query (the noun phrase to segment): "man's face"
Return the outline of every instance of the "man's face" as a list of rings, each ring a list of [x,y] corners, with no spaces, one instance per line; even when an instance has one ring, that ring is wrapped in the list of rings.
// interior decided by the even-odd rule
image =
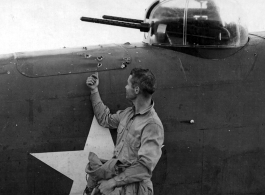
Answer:
[[[132,75],[130,75],[127,81],[127,85],[125,86],[126,90],[126,98],[130,100],[135,100],[137,96],[135,89],[136,88],[133,88],[131,80],[132,80]]]

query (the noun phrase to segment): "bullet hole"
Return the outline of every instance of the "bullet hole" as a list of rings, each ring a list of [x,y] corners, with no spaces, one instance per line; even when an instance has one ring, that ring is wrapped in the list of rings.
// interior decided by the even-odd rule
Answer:
[[[103,60],[103,56],[101,56],[97,57],[98,62],[99,61],[102,61]]]

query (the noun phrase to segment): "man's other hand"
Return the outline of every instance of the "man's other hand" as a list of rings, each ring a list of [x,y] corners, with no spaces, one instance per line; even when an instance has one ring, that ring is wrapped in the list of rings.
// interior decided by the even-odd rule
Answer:
[[[99,83],[99,81],[98,72],[95,72],[97,73],[93,74],[87,78],[86,83],[86,85],[91,89],[89,90],[93,91],[97,90]]]
[[[116,185],[116,181],[113,179],[109,179],[111,180],[102,180],[97,183],[101,183],[100,184],[98,188],[102,194],[107,195],[108,195],[115,189]]]

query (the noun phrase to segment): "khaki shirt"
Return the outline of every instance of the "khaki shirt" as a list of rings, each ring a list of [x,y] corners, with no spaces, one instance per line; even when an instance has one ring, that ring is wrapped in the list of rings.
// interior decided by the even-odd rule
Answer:
[[[134,107],[130,107],[122,111],[118,111],[114,114],[111,114],[109,108],[103,104],[103,103],[98,92],[91,94],[91,99],[94,112],[99,124],[104,127],[112,129],[117,129],[117,140],[113,158],[117,158],[122,164],[128,166],[125,171],[114,177],[119,187],[127,184],[131,184],[137,182],[144,182],[149,189],[153,191],[152,183],[150,179],[153,171],[162,153],[162,146],[164,139],[164,131],[163,126],[157,114],[154,109],[154,102],[145,110],[139,113],[135,113]]]

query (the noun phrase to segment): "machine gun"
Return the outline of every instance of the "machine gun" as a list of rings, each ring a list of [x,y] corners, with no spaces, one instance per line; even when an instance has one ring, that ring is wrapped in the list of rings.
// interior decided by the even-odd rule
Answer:
[[[91,18],[87,17],[81,17],[81,21],[96,23],[111,25],[116,26],[131,28],[138,29],[142,32],[149,32],[151,26],[149,23],[145,23],[141,20],[133,19],[118,17],[104,15],[103,17],[104,19]]]

